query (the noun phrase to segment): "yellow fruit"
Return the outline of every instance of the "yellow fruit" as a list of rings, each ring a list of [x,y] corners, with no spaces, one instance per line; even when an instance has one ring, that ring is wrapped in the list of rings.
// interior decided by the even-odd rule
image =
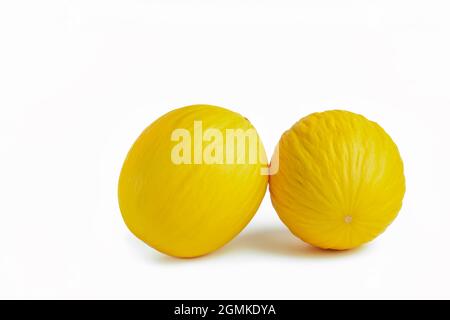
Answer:
[[[157,120],[144,131],[131,148],[123,165],[119,181],[119,203],[123,218],[129,229],[140,239],[152,247],[166,254],[178,257],[195,257],[207,254],[223,246],[233,238],[247,225],[258,209],[267,188],[268,176],[261,173],[268,167],[264,149],[255,130],[249,121],[241,115],[223,108],[205,105],[196,105],[175,110],[166,114]],[[259,158],[255,160],[255,142]]]
[[[321,113],[315,113],[299,121],[281,137],[278,145],[279,155],[275,153],[271,166],[279,171],[270,177],[270,190],[272,202],[280,218],[293,234],[305,241],[320,248],[342,250],[354,248],[372,240],[384,231],[396,217],[401,207],[405,191],[405,180],[402,161],[397,147],[387,133],[377,124],[360,115],[345,111],[329,111]]]

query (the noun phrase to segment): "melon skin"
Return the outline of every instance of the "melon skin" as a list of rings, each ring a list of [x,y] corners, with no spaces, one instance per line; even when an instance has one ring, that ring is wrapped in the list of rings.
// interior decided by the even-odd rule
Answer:
[[[320,113],[314,113],[300,120],[289,130],[282,135],[278,145],[278,151],[272,159],[272,166],[276,162],[279,170],[270,177],[269,188],[273,205],[280,218],[293,234],[309,244],[324,249],[345,250],[355,248],[376,238],[393,222],[401,208],[405,192],[405,181],[403,161],[396,145],[387,133],[377,123],[370,121],[361,115],[341,110],[333,110]]]
[[[153,248],[167,255],[182,258],[191,258],[206,255],[222,247],[240,233],[250,221],[256,212],[266,192],[269,176],[261,174],[261,169],[268,166],[266,157],[265,163],[249,164],[174,164],[171,158],[171,153],[176,142],[170,140],[174,129],[185,128],[194,136],[194,121],[202,121],[204,131],[210,128],[219,129],[225,137],[225,129],[254,129],[250,122],[238,113],[219,107],[207,105],[195,105],[174,110],[164,115],[146,128],[133,145],[124,161],[119,180],[118,192],[119,204],[123,219],[131,232],[137,237]]]

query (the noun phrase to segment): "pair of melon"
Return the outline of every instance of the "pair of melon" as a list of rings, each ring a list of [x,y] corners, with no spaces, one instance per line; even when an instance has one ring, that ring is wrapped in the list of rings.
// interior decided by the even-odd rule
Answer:
[[[198,257],[214,251],[232,240],[250,221],[260,205],[269,183],[272,203],[280,218],[293,234],[312,245],[325,249],[344,250],[357,247],[372,240],[384,231],[400,211],[405,190],[405,180],[402,160],[397,147],[387,133],[377,124],[360,115],[345,111],[329,111],[310,115],[294,124],[281,138],[269,166],[262,144],[256,134],[260,149],[257,161],[249,155],[251,146],[250,138],[245,140],[244,148],[230,150],[225,144],[230,130],[245,132],[254,129],[250,122],[239,114],[223,108],[206,105],[196,105],[173,110],[155,121],[138,138],[127,155],[119,180],[119,204],[125,224],[137,237],[160,252],[177,257]],[[226,157],[231,150],[233,154],[231,161]],[[198,134],[199,124],[202,131]]]

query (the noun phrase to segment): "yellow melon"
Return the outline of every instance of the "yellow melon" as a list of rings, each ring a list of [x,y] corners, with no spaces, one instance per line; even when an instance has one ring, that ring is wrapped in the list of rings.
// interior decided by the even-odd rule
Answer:
[[[397,146],[386,132],[377,124],[360,115],[345,111],[334,110],[310,115],[300,120],[289,130],[282,135],[272,161],[273,174],[270,178],[270,190],[272,202],[280,218],[294,235],[315,246],[326,249],[344,250],[357,247],[374,239],[386,229],[395,218],[401,208],[405,190],[405,181],[403,163]]]
[[[149,126],[140,136],[130,150],[123,165],[119,180],[119,203],[123,218],[129,229],[140,239],[152,247],[166,254],[178,257],[195,257],[207,254],[223,246],[238,234],[249,222],[257,210],[264,196],[269,178],[264,172],[268,165],[264,149],[254,128],[248,120],[239,114],[223,108],[206,105],[195,105],[174,110],[164,115]]]

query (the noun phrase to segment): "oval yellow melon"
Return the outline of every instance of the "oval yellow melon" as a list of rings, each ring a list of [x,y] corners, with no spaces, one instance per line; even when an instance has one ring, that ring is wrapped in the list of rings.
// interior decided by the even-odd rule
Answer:
[[[313,114],[299,121],[281,137],[271,165],[274,172],[270,179],[270,190],[272,202],[280,218],[293,234],[305,241],[320,248],[342,250],[355,248],[374,239],[386,229],[396,217],[401,207],[405,191],[405,180],[402,160],[397,147],[387,133],[377,124],[360,115],[345,111],[336,110]]]
[[[237,235],[249,222],[257,210],[264,196],[268,181],[268,176],[263,174],[267,163],[264,149],[255,130],[249,121],[241,115],[223,108],[206,105],[196,105],[178,109],[168,113],[151,124],[140,136],[130,150],[123,165],[119,181],[119,203],[123,218],[129,229],[140,239],[160,252],[177,257],[195,257],[207,254],[223,246]]]

